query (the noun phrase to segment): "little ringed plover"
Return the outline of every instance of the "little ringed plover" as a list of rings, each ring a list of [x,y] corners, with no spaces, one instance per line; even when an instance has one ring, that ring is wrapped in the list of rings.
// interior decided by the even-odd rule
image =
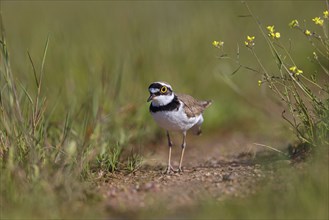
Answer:
[[[182,94],[178,94],[174,93],[172,87],[168,83],[162,82],[153,82],[148,88],[150,95],[147,101],[151,101],[149,109],[151,114],[158,125],[163,128],[166,129],[169,149],[168,160],[168,165],[165,171],[166,173],[175,172],[175,171],[171,165],[171,154],[172,142],[170,138],[169,131],[182,132],[183,136],[183,139],[181,147],[182,149],[180,159],[179,167],[177,171],[180,172],[182,171],[182,163],[185,149],[186,145],[186,134],[188,130],[190,130],[197,135],[201,134],[201,125],[204,120],[202,114],[205,109],[211,105],[211,101],[201,101],[197,100],[190,95]]]

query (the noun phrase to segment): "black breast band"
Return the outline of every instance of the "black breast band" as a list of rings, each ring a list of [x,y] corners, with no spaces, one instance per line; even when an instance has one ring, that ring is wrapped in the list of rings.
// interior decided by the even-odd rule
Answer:
[[[180,103],[176,95],[175,95],[173,100],[169,103],[167,105],[159,106],[153,106],[151,102],[151,104],[149,110],[150,108],[150,112],[155,112],[153,113],[160,111],[177,111],[179,109],[180,105]]]

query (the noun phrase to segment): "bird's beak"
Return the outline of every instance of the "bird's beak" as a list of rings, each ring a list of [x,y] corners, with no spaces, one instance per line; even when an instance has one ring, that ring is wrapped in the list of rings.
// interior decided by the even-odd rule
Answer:
[[[150,94],[149,99],[148,97],[147,102],[151,101],[151,99],[152,101],[155,96],[154,94]]]

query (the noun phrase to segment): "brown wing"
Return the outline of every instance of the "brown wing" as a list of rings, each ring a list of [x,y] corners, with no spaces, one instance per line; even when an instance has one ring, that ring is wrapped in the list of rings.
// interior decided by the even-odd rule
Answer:
[[[184,104],[184,109],[188,117],[194,117],[200,115],[211,103],[211,101],[201,101],[197,100],[191,96],[186,94],[176,94],[179,100],[183,102]]]

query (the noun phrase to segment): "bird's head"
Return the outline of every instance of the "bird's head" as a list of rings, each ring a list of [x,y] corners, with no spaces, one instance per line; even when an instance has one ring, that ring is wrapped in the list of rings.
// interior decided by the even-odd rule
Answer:
[[[174,94],[172,88],[168,83],[162,82],[153,82],[149,87],[148,89],[150,94],[149,98],[147,99],[148,103],[150,101],[152,101],[152,105],[157,106],[161,106],[169,104],[174,98]]]

